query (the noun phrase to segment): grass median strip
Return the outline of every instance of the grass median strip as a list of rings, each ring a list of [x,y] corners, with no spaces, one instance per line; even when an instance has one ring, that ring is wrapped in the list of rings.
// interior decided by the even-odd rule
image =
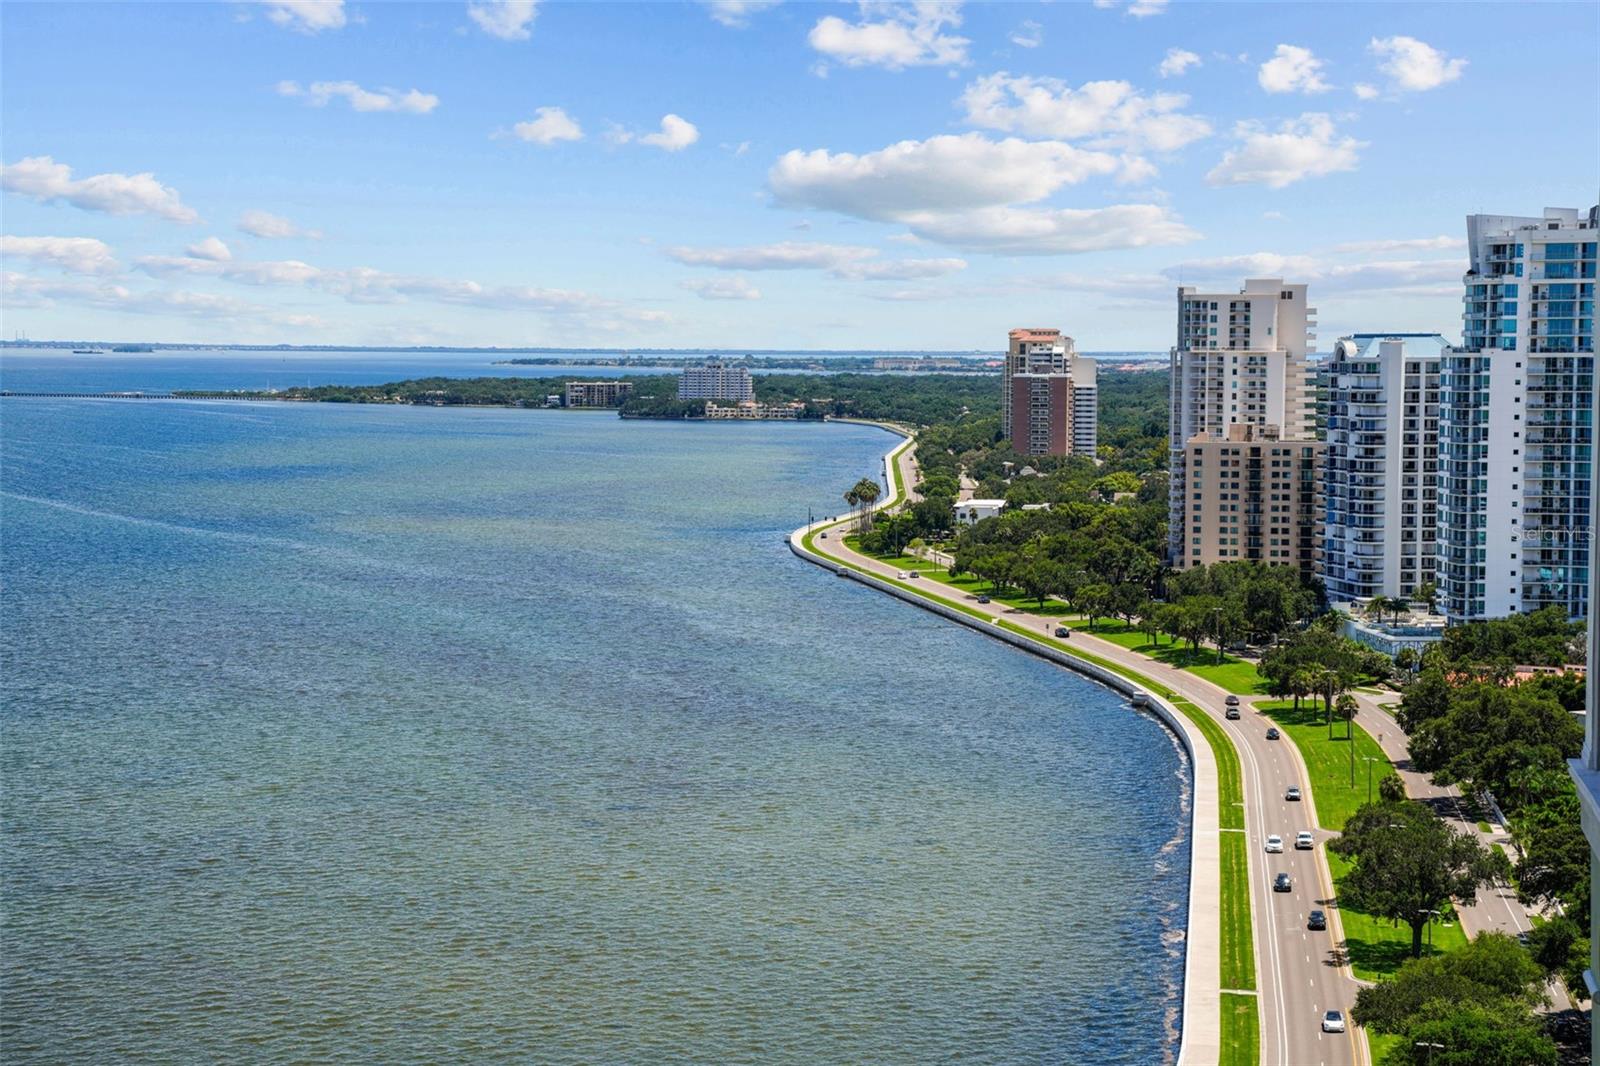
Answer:
[[[950,578],[935,576],[935,568],[918,560],[902,557],[932,581],[927,584],[878,575],[815,546],[816,531],[802,537],[803,547],[854,571],[1066,653],[1128,679],[1165,697],[1198,728],[1212,749],[1217,767],[1220,840],[1220,905],[1223,911],[1219,940],[1221,988],[1255,989],[1255,978],[1252,916],[1245,834],[1239,832],[1244,826],[1242,773],[1238,753],[1218,723],[1189,700],[1167,696],[1167,687],[1146,675],[1009,620],[993,618],[967,604],[933,592],[936,586],[964,593]],[[1252,1066],[1259,1061],[1259,1024],[1255,996],[1224,993],[1222,1000],[1223,1061],[1241,1066]],[[900,560],[883,560],[895,566]]]

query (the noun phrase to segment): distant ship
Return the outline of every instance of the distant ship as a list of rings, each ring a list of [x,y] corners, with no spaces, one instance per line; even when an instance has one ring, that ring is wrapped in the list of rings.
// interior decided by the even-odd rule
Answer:
[[[71,354],[104,354],[102,349],[73,349]]]

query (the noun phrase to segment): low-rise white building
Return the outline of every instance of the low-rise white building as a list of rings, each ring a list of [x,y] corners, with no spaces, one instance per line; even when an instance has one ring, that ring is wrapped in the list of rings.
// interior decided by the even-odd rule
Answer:
[[[958,502],[953,509],[953,519],[956,525],[971,525],[982,520],[998,516],[1007,504],[1003,499],[974,499]]]

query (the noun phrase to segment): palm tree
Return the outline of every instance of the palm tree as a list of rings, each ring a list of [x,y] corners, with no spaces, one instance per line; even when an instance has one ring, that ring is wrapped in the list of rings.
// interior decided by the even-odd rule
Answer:
[[[855,484],[846,496],[848,502],[852,493],[855,497],[854,504],[860,508],[861,514],[858,520],[858,529],[866,530],[871,528],[872,516],[872,506],[880,496],[880,486],[870,478],[863,478]]]

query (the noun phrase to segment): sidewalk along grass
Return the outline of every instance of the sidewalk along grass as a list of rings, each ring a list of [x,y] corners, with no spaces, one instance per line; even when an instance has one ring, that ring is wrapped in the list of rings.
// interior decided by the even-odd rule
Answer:
[[[1310,792],[1321,828],[1338,831],[1359,806],[1368,801],[1368,766],[1371,770],[1371,796],[1376,799],[1378,783],[1394,769],[1376,740],[1357,723],[1352,730],[1355,745],[1354,784],[1351,775],[1351,741],[1344,736],[1344,723],[1335,722],[1331,741],[1326,724],[1305,700],[1298,711],[1290,700],[1257,703],[1255,709],[1271,717],[1297,746],[1310,776]],[[1410,954],[1411,936],[1409,927],[1341,905],[1339,914],[1353,973],[1359,979],[1374,980],[1392,975]],[[1435,921],[1432,932],[1435,953],[1465,944],[1466,936],[1451,915],[1450,925]],[[1331,852],[1325,853],[1336,890],[1352,864]]]
[[[1168,697],[1168,701],[1195,724],[1212,748],[1218,771],[1219,822],[1228,829],[1220,833],[1219,898],[1227,919],[1220,923],[1219,944],[1221,987],[1248,990],[1256,988],[1250,895],[1243,832],[1232,831],[1244,828],[1242,775],[1237,751],[1216,722],[1189,701]],[[815,544],[816,530],[802,538],[802,546],[847,568],[1030,639],[1122,676],[1160,694],[1168,689],[1153,678],[1005,619],[995,619],[962,601],[938,594],[932,589],[948,583],[935,579],[932,584],[915,583],[878,575]],[[1223,1035],[1248,1023],[1250,1040],[1224,1042],[1226,1061],[1241,1066],[1252,1066],[1259,1061],[1259,1024],[1254,996],[1238,995],[1223,998]],[[931,568],[917,568],[932,578]],[[1228,844],[1228,838],[1238,838],[1238,846]],[[1240,1022],[1241,1011],[1248,1015],[1248,1022]],[[1250,1000],[1244,1007],[1237,1000]]]
[[[853,536],[847,536],[846,545],[884,563],[909,571],[914,570],[970,595],[988,595],[994,602],[1044,617],[1060,618],[1063,624],[1075,630],[1083,630],[1168,666],[1175,666],[1214,683],[1228,692],[1243,695],[1261,694],[1267,691],[1252,662],[1225,655],[1219,664],[1215,650],[1191,649],[1175,641],[1163,643],[1160,634],[1153,643],[1143,630],[1114,619],[1102,619],[1091,629],[1087,620],[1062,601],[1048,596],[1042,602],[1013,590],[997,588],[984,579],[967,574],[951,578],[945,566],[906,554],[878,554],[862,551]]]

